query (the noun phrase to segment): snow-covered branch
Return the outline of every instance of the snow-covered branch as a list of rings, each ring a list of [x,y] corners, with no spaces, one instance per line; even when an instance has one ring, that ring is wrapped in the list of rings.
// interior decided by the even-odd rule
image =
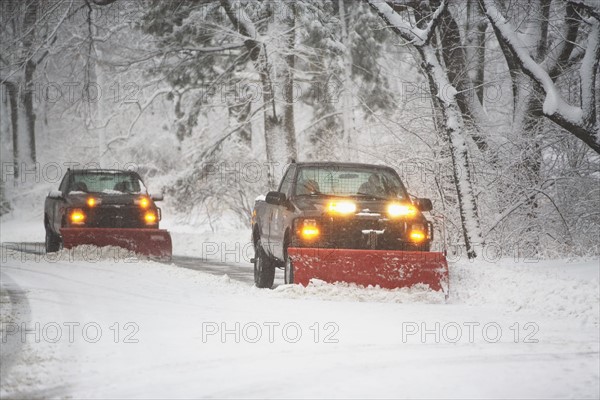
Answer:
[[[232,2],[229,0],[221,0],[221,5],[232,23],[236,29],[245,39],[245,44],[249,51],[251,56],[254,60],[258,57],[258,53],[260,42],[256,28],[252,21],[247,18],[239,18],[239,16],[234,9]]]
[[[596,79],[600,56],[600,20],[590,18],[589,21],[591,27],[588,37],[588,41],[585,54],[583,58],[580,70],[581,88],[581,101],[583,112],[584,124],[588,126],[596,128],[596,141],[600,144],[600,139],[598,131],[599,127],[596,120]]]
[[[432,15],[431,19],[425,28],[421,29],[411,25],[407,20],[394,11],[392,7],[382,0],[367,0],[371,6],[391,27],[395,31],[412,44],[416,46],[422,46],[428,43],[433,35],[434,31],[440,20],[443,13],[447,7],[447,1],[443,0],[437,9]]]
[[[585,12],[589,13],[592,17],[600,21],[600,8],[598,5],[597,1],[594,1],[596,5],[596,7],[594,7],[589,4],[588,4],[583,0],[568,0],[568,3],[580,9],[585,10]]]
[[[495,5],[493,0],[483,0],[482,5],[493,27],[498,39],[509,51],[506,55],[527,75],[542,87],[545,96],[543,107],[544,115],[563,128],[583,141],[595,151],[600,154],[600,140],[599,129],[595,116],[595,76],[598,69],[599,45],[600,41],[598,37],[600,33],[597,20],[590,18],[591,28],[585,55],[580,71],[582,92],[581,103],[584,107],[579,107],[568,104],[561,96],[558,88],[549,73],[539,64],[534,61],[527,48],[516,35],[516,30],[502,14]]]
[[[104,6],[109,5],[115,2],[117,0],[92,0],[93,3],[98,6]]]
[[[132,132],[134,127],[144,112],[154,101],[158,96],[170,93],[172,89],[166,88],[162,88],[157,90],[151,95],[149,97],[144,104],[140,105],[139,101],[136,104],[138,108],[138,112],[134,119],[131,122],[127,131],[127,134],[125,135],[113,138],[107,143],[107,148],[114,143],[120,141],[127,140],[132,136]]]

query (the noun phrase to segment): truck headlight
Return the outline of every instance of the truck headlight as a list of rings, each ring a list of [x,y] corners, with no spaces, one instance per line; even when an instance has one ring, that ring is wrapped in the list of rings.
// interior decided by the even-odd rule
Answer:
[[[419,242],[423,241],[426,237],[426,234],[423,232],[414,230],[410,232],[410,239],[415,242]]]
[[[151,211],[145,212],[144,219],[146,223],[147,224],[152,224],[156,223],[157,219],[157,215],[153,212]]]
[[[143,209],[147,209],[149,207],[150,203],[150,201],[148,197],[141,197],[135,200],[134,199],[134,204],[138,205],[139,207]]]
[[[91,208],[101,204],[102,200],[97,198],[91,197],[89,197],[86,202],[88,206],[89,207]]]
[[[417,213],[417,209],[413,205],[396,203],[392,203],[388,205],[387,210],[388,215],[393,218],[400,217],[414,217]]]
[[[300,233],[301,237],[307,240],[314,239],[319,236],[320,232],[317,225],[317,221],[313,219],[304,219],[300,227]]]
[[[72,224],[77,225],[81,225],[85,223],[85,213],[80,209],[73,209],[70,213],[70,220]]]
[[[357,209],[356,203],[351,201],[347,201],[341,200],[343,201],[330,201],[327,206],[327,210],[332,213],[340,214],[345,215],[355,213]]]
[[[411,241],[416,242],[420,242],[426,239],[427,237],[427,231],[424,225],[422,224],[413,224],[409,233],[409,237]]]

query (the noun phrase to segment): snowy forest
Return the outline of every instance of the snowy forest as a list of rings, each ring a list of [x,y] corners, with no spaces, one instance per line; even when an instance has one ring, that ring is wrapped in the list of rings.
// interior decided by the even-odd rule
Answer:
[[[45,195],[57,186],[69,166],[136,169],[153,190],[164,194],[163,213],[181,224],[216,233],[226,224],[247,233],[255,197],[275,188],[290,161],[353,161],[393,166],[414,196],[433,199],[435,228],[454,252],[473,258],[504,256],[528,259],[600,255],[600,120],[599,115],[600,3],[594,0],[328,0],[214,0],[17,0],[1,2],[0,77],[0,112],[2,175],[0,197],[2,218],[33,210],[40,216]]]

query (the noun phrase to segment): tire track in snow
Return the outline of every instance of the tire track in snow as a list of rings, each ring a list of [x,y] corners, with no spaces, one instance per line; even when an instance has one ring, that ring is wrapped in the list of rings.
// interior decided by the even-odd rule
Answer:
[[[2,305],[2,314],[1,319],[4,328],[6,323],[10,323],[17,320],[29,323],[31,319],[31,312],[25,291],[6,275],[0,272],[0,298],[7,297],[10,304],[8,313],[4,312],[5,305]],[[6,382],[6,377],[18,360],[19,355],[21,355],[24,343],[21,339],[21,335],[7,335],[3,330],[2,335],[2,344],[0,347],[0,364],[3,366],[0,369],[0,381]]]

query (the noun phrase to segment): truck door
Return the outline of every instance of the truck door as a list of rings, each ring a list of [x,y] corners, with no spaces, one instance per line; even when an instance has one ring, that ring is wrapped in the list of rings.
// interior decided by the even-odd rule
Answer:
[[[287,227],[285,223],[287,219],[286,215],[291,212],[286,205],[280,205],[278,206],[273,206],[270,225],[270,237],[269,235],[270,248],[272,255],[283,261],[283,249],[285,233]],[[278,191],[285,194],[288,199],[289,197],[293,180],[296,170],[296,165],[292,164],[287,170],[280,184]]]
[[[60,184],[59,189],[62,193],[63,197],[62,199],[53,199],[51,205],[50,211],[51,215],[49,215],[51,225],[54,224],[53,227],[56,233],[60,233],[60,231],[62,220],[62,214],[64,213],[65,203],[64,197],[67,195],[67,190],[70,174],[67,172]]]

